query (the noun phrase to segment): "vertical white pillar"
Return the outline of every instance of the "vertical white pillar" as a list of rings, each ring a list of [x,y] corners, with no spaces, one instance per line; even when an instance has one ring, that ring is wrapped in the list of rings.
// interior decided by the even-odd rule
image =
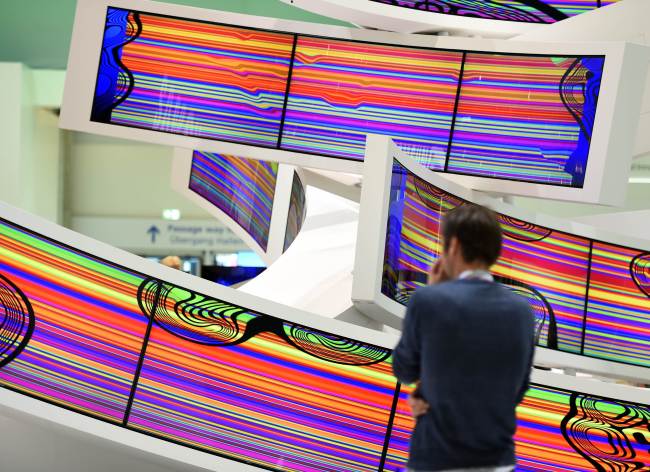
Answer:
[[[21,156],[23,152],[22,128],[23,102],[23,78],[24,68],[22,64],[16,63],[0,63],[0,101],[1,105],[0,110],[0,200],[16,206],[22,207],[24,203],[24,191],[22,179],[23,171],[23,163]]]
[[[46,97],[50,98],[58,94],[50,88],[63,87],[59,76],[63,73],[54,70],[49,81],[49,75],[43,71],[36,73],[19,63],[0,63],[0,83],[4,84],[0,91],[0,189],[0,200],[58,223],[62,220],[62,133],[58,127],[58,119],[52,110],[61,104],[43,103],[47,108],[40,106],[37,100],[39,96],[39,87],[45,87]]]

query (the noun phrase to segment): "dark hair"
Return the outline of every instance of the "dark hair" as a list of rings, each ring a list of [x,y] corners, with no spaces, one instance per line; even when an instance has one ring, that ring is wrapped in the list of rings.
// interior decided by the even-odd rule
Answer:
[[[501,227],[495,212],[479,205],[473,204],[464,204],[447,213],[442,224],[442,233],[445,250],[455,236],[458,239],[462,256],[467,263],[472,263],[478,261],[490,266],[496,262],[501,252],[502,238]]]

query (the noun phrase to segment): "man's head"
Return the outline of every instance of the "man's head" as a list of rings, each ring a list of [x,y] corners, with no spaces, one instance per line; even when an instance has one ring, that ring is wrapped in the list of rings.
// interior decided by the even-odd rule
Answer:
[[[447,213],[442,224],[443,252],[444,268],[450,278],[457,278],[464,270],[482,269],[486,270],[496,262],[501,252],[502,238],[501,227],[496,215],[493,211],[481,206],[473,204],[464,204]]]

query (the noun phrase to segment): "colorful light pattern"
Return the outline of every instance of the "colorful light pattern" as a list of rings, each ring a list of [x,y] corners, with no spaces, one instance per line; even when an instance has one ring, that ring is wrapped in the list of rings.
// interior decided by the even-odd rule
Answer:
[[[92,120],[179,134],[274,147],[278,138],[286,85],[294,39],[293,35],[226,26],[109,8]]]
[[[549,1],[543,0],[369,0],[374,2],[423,11],[476,18],[532,23],[552,23],[570,17],[587,12],[600,7],[615,3],[620,0],[553,0]]]
[[[138,288],[144,277],[137,273],[75,250],[0,219],[0,273],[19,288],[33,307],[35,323],[30,341],[16,358],[0,369],[0,383],[13,389],[75,410],[111,421],[122,422],[124,416],[141,350],[147,322],[138,306]]]
[[[582,188],[585,175],[605,57],[562,57],[454,51],[315,37],[222,25],[109,7],[91,120],[99,122],[351,160],[362,160],[367,132],[393,136],[400,147],[431,170]]]
[[[647,272],[646,260],[649,258],[647,253],[637,250],[594,241],[585,331],[584,352],[588,355],[623,362],[631,362],[650,367],[650,293],[643,277]]]
[[[550,348],[599,358],[650,367],[650,270],[650,256],[638,250],[622,248],[527,223],[501,214],[504,243],[501,257],[492,270],[498,281],[527,297],[538,317],[539,345]],[[426,273],[441,252],[441,220],[445,212],[465,202],[439,189],[410,173],[403,165],[395,161],[390,192],[382,284],[382,294],[405,305],[415,289],[426,284]]]
[[[576,187],[583,187],[591,135],[604,62],[602,58],[578,58],[531,56],[519,56],[467,53],[450,152],[446,169],[450,172]]]
[[[516,471],[570,471],[574,472],[645,470],[650,464],[650,406],[630,403],[533,384],[517,409],[517,432],[515,438],[517,462]],[[408,457],[408,442],[414,425],[407,402],[407,397],[412,388],[402,387],[394,421],[387,457],[385,471],[406,472],[404,465]]]
[[[373,133],[394,136],[397,144],[432,169],[443,169],[447,149],[463,53],[316,38],[299,37],[297,45],[281,148],[359,160],[363,160],[366,134]]]
[[[523,282],[535,288],[551,307],[557,329],[554,335],[557,339],[556,347],[548,344],[549,324],[545,325],[539,344],[548,347],[552,347],[565,351],[580,353],[581,348],[589,259],[590,242],[586,239],[557,231],[551,231],[543,239],[529,238],[530,232],[520,226],[515,226],[512,221],[502,219],[504,234],[502,254],[498,262],[492,269],[494,274],[501,277],[501,282],[506,283],[511,280]]]
[[[306,197],[305,188],[297,172],[294,172],[290,197],[290,202],[286,226],[284,244],[284,251],[286,251],[298,235],[306,217]]]
[[[263,250],[267,250],[278,168],[278,164],[269,162],[219,154],[193,151],[189,188],[226,214],[243,228],[260,246]]]
[[[35,323],[33,335],[15,358],[0,366],[0,385],[34,397],[106,421],[230,459],[278,471],[404,471],[412,422],[405,400],[410,390],[394,380],[389,350],[305,327],[141,275],[2,220],[0,227],[0,273],[6,282],[2,301],[21,291],[23,305],[32,304]],[[642,470],[650,465],[650,409],[646,406],[533,385],[518,411],[517,451],[519,470],[588,471],[614,465],[619,470]],[[646,272],[637,257],[635,274],[639,282]],[[537,228],[518,228],[524,236],[539,235]],[[8,340],[0,338],[0,351]]]
[[[159,302],[153,309],[155,324],[150,336],[129,423],[131,427],[239,460],[279,470],[304,471],[343,470],[376,471],[381,460],[396,382],[386,359],[390,354],[389,350],[359,343],[312,330],[200,295],[180,287],[154,282],[146,291],[154,291],[161,285]]]

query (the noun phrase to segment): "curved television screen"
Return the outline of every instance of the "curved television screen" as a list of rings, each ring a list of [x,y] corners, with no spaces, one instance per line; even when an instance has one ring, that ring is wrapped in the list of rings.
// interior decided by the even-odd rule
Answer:
[[[647,334],[650,329],[650,288],[648,276],[650,257],[646,251],[599,241],[527,222],[502,214],[500,218],[504,235],[502,254],[492,271],[496,279],[529,300],[538,320],[538,344],[553,349],[609,360],[650,367],[650,347],[647,342]],[[427,272],[441,251],[441,222],[445,213],[467,201],[437,187],[413,173],[400,161],[394,160],[388,210],[381,291],[386,297],[405,305],[414,289],[426,284]]]
[[[621,0],[367,0],[373,2],[422,11],[486,19],[531,23],[549,24],[614,3]]]
[[[217,298],[142,273],[85,252],[1,218],[0,227],[0,386],[150,436],[269,470],[311,472],[327,470],[390,471],[404,470],[410,423],[405,403],[409,389],[398,384],[392,375],[390,349],[322,331],[226,300],[240,297],[238,291],[220,288],[225,297]],[[518,412],[517,453],[520,464],[549,470],[569,467],[573,470],[592,470],[599,464],[650,464],[647,437],[650,414],[648,406],[534,384]],[[191,282],[189,275],[170,273],[175,279]]]
[[[650,465],[650,406],[646,404],[631,403],[613,399],[600,395],[593,395],[532,383],[517,411],[516,454],[518,471],[577,471],[581,472],[643,470]],[[397,405],[386,463],[385,471],[404,471],[403,466],[408,456],[408,442],[414,423],[411,417],[407,399],[410,388],[402,387]]]
[[[606,56],[520,54],[438,49],[319,37],[225,25],[119,8],[108,7],[91,117],[94,122],[356,161],[362,161],[367,133],[391,135],[406,152],[430,169],[459,174],[583,188]]]
[[[236,222],[266,251],[268,244],[278,170],[277,163],[220,154],[194,151],[192,155],[192,162],[189,181],[189,189],[204,198]]]
[[[306,217],[306,190],[300,178],[296,172],[294,172],[293,177],[285,234],[284,245],[284,251],[286,251],[296,238]]]

